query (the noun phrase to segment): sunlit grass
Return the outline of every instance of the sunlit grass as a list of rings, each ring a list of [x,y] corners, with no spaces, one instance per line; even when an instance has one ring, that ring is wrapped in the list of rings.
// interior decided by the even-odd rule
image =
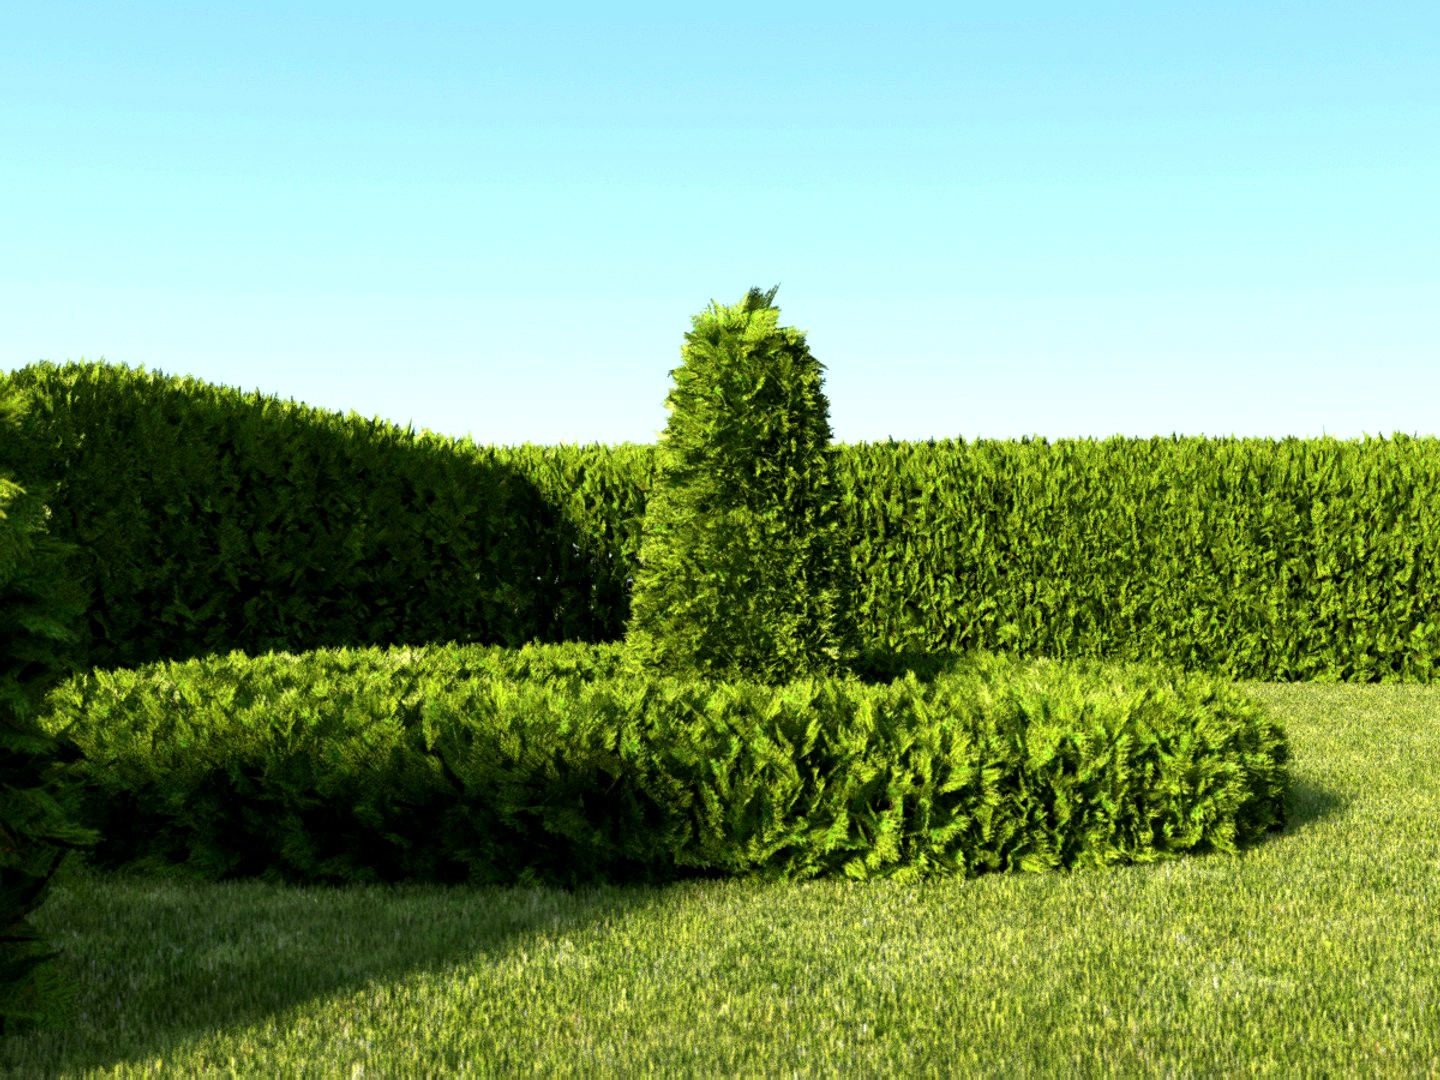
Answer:
[[[60,973],[80,986],[76,1029],[9,1039],[0,1049],[5,1075],[417,1076],[442,1074],[655,1075],[1437,1075],[1440,1060],[1440,686],[1244,683],[1240,685],[1278,717],[1291,743],[1293,787],[1287,828],[1237,856],[1214,854],[1155,865],[954,880],[924,886],[832,880],[781,886],[730,880],[580,891],[418,886],[311,888],[236,882],[202,887],[68,869],[32,921],[63,954]]]

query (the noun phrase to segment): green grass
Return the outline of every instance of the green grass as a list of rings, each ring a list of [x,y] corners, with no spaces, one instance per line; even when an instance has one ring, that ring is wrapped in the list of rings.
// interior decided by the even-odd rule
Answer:
[[[1215,854],[1156,865],[949,880],[938,883],[694,881],[663,887],[579,891],[418,886],[309,888],[235,882],[201,887],[67,868],[32,921],[63,954],[59,973],[79,986],[77,1028],[13,1038],[0,1045],[0,1074],[28,1076],[131,1075],[357,1076],[486,1075],[1275,1075],[1436,1076],[1440,1057],[1440,686],[1241,683],[1280,720],[1291,742],[1293,783],[1287,828],[1237,856]]]

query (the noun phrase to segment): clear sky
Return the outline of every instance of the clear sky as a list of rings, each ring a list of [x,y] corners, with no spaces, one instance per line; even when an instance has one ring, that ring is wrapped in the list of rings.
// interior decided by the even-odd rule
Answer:
[[[800,328],[822,364],[836,441],[1109,437],[1440,435],[1440,11],[1436,3],[771,4],[664,4],[10,3],[0,21],[0,365],[102,358],[493,444],[654,442],[691,316],[777,284],[782,325]]]

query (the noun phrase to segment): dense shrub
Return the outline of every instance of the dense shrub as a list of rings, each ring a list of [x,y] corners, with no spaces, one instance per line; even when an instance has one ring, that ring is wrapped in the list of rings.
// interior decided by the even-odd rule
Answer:
[[[54,770],[79,758],[74,743],[46,734],[35,720],[48,692],[75,672],[75,655],[61,644],[80,641],[78,627],[89,598],[63,571],[64,562],[76,549],[44,536],[49,488],[31,493],[0,471],[0,1036],[58,1024],[72,1017],[74,988],[55,977],[52,961],[61,954],[47,950],[28,917],[43,902],[54,874],[73,851],[97,844],[98,833],[78,826],[74,791],[61,789]],[[22,391],[8,387],[0,391],[0,424],[16,429],[30,402]]]
[[[625,640],[630,668],[685,677],[740,678],[779,685],[803,674],[842,674],[857,652],[848,574],[838,535],[828,403],[821,387],[823,366],[809,353],[803,332],[777,326],[779,310],[771,304],[775,293],[752,289],[740,303],[728,308],[717,305],[695,317],[666,404],[672,413],[659,443],[655,487],[649,494]]]

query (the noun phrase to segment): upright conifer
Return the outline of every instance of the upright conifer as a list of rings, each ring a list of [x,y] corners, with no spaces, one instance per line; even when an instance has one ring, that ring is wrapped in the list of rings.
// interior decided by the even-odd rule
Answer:
[[[648,498],[625,641],[630,669],[712,679],[746,679],[778,686],[806,674],[841,675],[857,654],[845,549],[837,532],[837,504],[827,400],[821,387],[823,367],[809,352],[803,332],[777,326],[776,287],[766,294],[754,288],[733,308],[717,305],[695,317],[666,403],[671,414],[659,445],[656,483]]]

